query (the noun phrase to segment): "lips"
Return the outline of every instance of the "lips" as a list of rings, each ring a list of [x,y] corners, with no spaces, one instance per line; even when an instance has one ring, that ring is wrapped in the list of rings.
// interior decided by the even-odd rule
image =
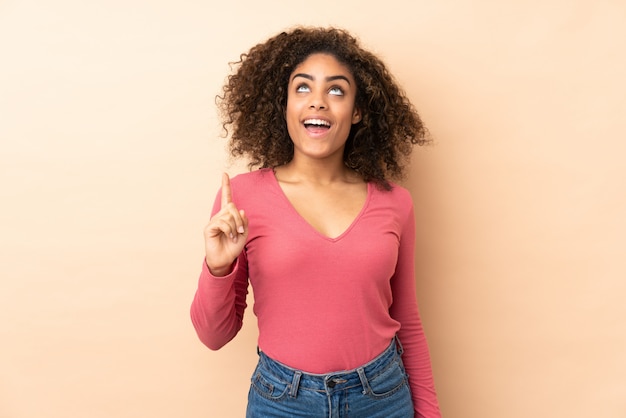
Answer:
[[[330,127],[330,122],[326,120],[322,119],[310,118],[312,119],[307,119],[303,122],[305,126],[309,125],[314,126],[323,126]]]
[[[303,124],[305,128],[309,133],[316,134],[321,134],[326,132],[331,128],[331,124],[328,120],[317,118],[304,119]]]

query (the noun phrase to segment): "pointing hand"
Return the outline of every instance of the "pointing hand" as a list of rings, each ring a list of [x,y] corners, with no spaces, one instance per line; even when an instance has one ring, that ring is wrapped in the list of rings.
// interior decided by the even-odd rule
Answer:
[[[243,210],[238,210],[232,200],[232,195],[230,181],[228,174],[224,173],[222,177],[221,194],[221,209],[210,220],[204,231],[206,258],[207,265],[212,274],[216,276],[224,276],[230,273],[234,261],[242,251],[245,244],[248,233],[248,220]]]

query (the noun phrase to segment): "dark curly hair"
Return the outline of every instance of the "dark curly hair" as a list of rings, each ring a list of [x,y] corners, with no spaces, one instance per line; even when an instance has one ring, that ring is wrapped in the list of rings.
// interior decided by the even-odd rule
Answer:
[[[293,144],[288,134],[285,116],[289,78],[296,67],[314,53],[325,53],[333,56],[350,70],[356,82],[357,88],[355,104],[362,114],[361,121],[352,126],[345,148],[344,163],[362,176],[365,181],[371,181],[385,189],[391,188],[387,179],[402,178],[413,145],[423,145],[429,142],[426,130],[417,112],[380,59],[373,54],[360,47],[358,40],[343,29],[295,27],[290,31],[281,33],[253,47],[233,64],[237,70],[229,76],[223,88],[223,95],[216,98],[216,102],[221,112],[224,130],[228,135],[228,125],[233,126],[229,149],[232,157],[246,156],[249,160],[249,168],[260,167],[274,167],[288,163],[293,157]]]

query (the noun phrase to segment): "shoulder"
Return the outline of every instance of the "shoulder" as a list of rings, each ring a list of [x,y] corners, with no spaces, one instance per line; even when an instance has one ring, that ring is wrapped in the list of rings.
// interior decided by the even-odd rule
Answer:
[[[370,204],[370,209],[376,212],[395,220],[399,225],[403,225],[409,220],[413,218],[414,210],[414,204],[410,191],[404,187],[394,183],[390,183],[392,189],[386,190],[377,187],[373,184],[370,184],[371,195]]]
[[[398,184],[391,182],[390,181],[390,185],[392,188],[390,192],[394,195],[395,198],[400,199],[407,201],[412,202],[412,197],[410,191],[404,187]]]
[[[261,204],[265,201],[270,200],[277,194],[275,185],[276,181],[273,172],[271,168],[264,168],[236,175],[231,178],[231,189],[233,200],[236,204],[250,205],[252,202],[255,206]]]
[[[238,174],[231,178],[231,186],[236,187],[250,189],[254,189],[258,187],[271,181],[273,177],[273,171],[269,168],[263,168],[244,173]]]
[[[412,196],[408,189],[396,183],[390,182],[391,190],[385,190],[378,187],[374,184],[370,184],[370,189],[371,187],[373,197],[381,201],[386,201],[392,203],[397,207],[405,207],[409,208],[413,206],[413,201]]]
[[[377,218],[377,222],[381,225],[388,225],[399,237],[403,235],[405,231],[409,231],[414,222],[414,209],[412,196],[408,189],[397,184],[391,183],[391,190],[380,189],[370,182],[370,199],[368,209],[368,214]]]

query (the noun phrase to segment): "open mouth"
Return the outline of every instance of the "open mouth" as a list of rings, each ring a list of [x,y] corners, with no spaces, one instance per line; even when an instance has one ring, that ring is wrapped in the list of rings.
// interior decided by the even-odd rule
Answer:
[[[325,120],[319,119],[307,119],[302,122],[307,131],[314,133],[322,133],[328,131],[331,126],[330,122]]]

